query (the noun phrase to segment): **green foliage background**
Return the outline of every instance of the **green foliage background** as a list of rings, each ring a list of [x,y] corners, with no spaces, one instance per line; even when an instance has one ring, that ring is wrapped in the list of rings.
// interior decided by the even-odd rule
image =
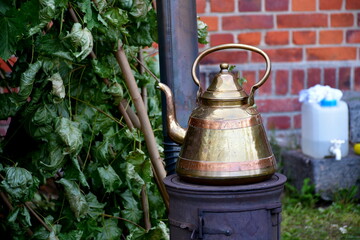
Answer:
[[[13,55],[18,58],[11,75],[1,80],[0,85],[10,90],[19,87],[18,93],[0,94],[0,119],[12,118],[6,138],[0,142],[0,169],[1,179],[0,190],[7,194],[14,208],[10,211],[5,205],[1,206],[0,232],[10,239],[29,239],[27,232],[28,227],[33,231],[32,239],[168,239],[164,204],[154,180],[143,136],[139,130],[130,130],[125,124],[116,107],[121,99],[130,99],[114,54],[120,42],[124,47],[139,87],[146,87],[148,92],[148,112],[158,143],[161,143],[161,122],[159,105],[159,91],[155,89],[155,82],[148,73],[140,74],[135,59],[139,51],[157,41],[157,30],[156,15],[150,0],[28,0],[0,1],[0,58],[7,59]],[[145,232],[140,192],[146,188],[152,228]],[[154,58],[145,54],[145,62],[152,72],[158,75],[158,64]],[[50,227],[50,232],[30,213],[25,203],[30,204],[40,218]],[[80,22],[75,24],[70,15],[69,8],[73,9]],[[87,56],[93,50],[98,57],[93,60]],[[109,87],[103,83],[104,78],[110,82]]]

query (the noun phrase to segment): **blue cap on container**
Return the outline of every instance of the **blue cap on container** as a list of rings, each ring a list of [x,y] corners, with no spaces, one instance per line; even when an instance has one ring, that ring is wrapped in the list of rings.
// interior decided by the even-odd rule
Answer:
[[[334,99],[330,100],[324,99],[320,101],[320,106],[325,107],[330,107],[337,106],[337,100]]]

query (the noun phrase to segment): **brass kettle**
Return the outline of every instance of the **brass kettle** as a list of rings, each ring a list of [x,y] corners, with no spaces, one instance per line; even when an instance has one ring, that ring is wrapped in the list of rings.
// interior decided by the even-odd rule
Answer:
[[[261,50],[252,46],[241,44],[224,44],[204,50],[195,60],[192,67],[192,76],[195,83],[200,87],[197,102],[198,106],[193,110],[189,119],[187,129],[182,128],[177,122],[171,90],[165,85],[159,82],[159,88],[166,94],[167,108],[167,124],[169,135],[174,141],[182,145],[176,167],[176,171],[180,178],[184,180],[202,184],[219,185],[244,184],[258,182],[268,179],[276,172],[276,161],[270,146],[262,123],[262,119],[254,103],[254,94],[257,88],[264,84],[270,73],[271,67],[269,57]],[[196,74],[196,67],[201,59],[212,52],[231,48],[244,49],[259,53],[266,60],[266,71],[261,80],[252,86],[249,95],[244,91],[233,74],[229,72],[227,63],[220,64],[221,71],[215,76],[207,90],[203,92]]]

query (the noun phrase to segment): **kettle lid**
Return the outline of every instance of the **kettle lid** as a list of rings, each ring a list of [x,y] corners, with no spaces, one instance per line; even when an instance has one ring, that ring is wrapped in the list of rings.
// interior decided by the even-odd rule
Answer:
[[[239,83],[237,79],[229,70],[229,63],[220,63],[220,72],[215,76],[207,90],[202,94],[201,99],[207,101],[205,100],[216,101],[232,101],[230,102],[236,101],[238,105],[240,100],[241,103],[246,103],[248,96]]]

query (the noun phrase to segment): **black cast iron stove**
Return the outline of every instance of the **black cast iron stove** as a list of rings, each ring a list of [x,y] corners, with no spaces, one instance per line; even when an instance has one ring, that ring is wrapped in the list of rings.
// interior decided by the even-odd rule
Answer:
[[[171,240],[187,240],[191,239],[214,240],[271,240],[280,239],[281,205],[280,199],[286,179],[284,175],[276,173],[271,179],[262,182],[246,185],[224,186],[217,186],[199,185],[182,181],[176,174],[168,176],[164,180],[170,198],[169,219]]]

